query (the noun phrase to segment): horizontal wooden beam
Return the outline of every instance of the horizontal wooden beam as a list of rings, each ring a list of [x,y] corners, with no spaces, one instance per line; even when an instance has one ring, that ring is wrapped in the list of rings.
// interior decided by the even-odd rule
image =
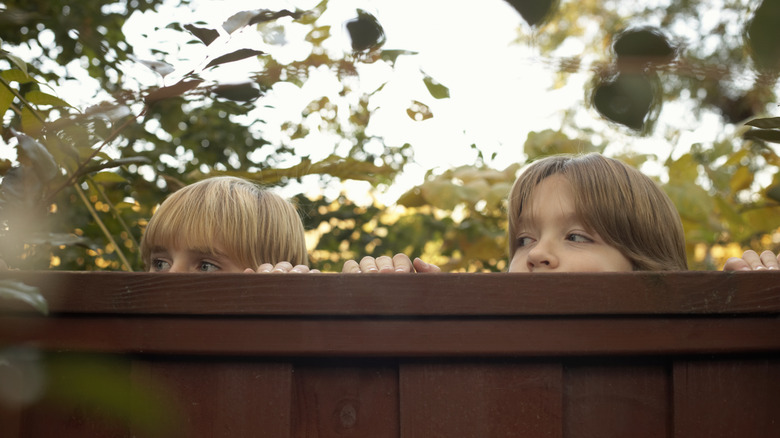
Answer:
[[[104,272],[14,272],[0,274],[0,279],[15,279],[40,288],[54,314],[80,313],[111,314],[332,316],[502,316],[523,315],[546,316],[579,315],[659,315],[780,314],[780,272],[656,272],[561,274],[466,273],[462,274],[375,274],[371,275],[321,274],[273,274],[259,275],[237,274],[163,274]],[[34,312],[27,305],[5,302],[2,308],[19,312]]]

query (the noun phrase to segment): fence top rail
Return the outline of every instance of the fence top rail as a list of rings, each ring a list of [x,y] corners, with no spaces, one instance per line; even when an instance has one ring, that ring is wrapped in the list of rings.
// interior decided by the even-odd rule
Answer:
[[[53,314],[84,313],[109,314],[292,316],[496,316],[669,315],[780,314],[780,272],[659,272],[538,274],[480,273],[445,274],[160,274],[109,272],[13,271],[0,274],[0,280],[19,281],[38,288]],[[5,301],[1,309],[17,312],[35,312],[25,304]]]

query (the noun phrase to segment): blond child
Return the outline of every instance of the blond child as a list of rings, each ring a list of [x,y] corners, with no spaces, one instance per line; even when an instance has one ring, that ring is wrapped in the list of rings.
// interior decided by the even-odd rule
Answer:
[[[148,272],[319,272],[308,268],[303,224],[295,208],[281,197],[246,180],[233,177],[212,177],[182,188],[171,195],[160,205],[147,225],[141,244],[142,259]]]
[[[516,180],[509,196],[508,210],[509,272],[570,272],[687,270],[684,236],[679,214],[666,194],[647,176],[620,161],[597,154],[579,156],[565,155],[546,157],[531,164]],[[394,257],[364,258],[360,262],[348,261],[341,272],[438,272],[438,267],[399,254]]]

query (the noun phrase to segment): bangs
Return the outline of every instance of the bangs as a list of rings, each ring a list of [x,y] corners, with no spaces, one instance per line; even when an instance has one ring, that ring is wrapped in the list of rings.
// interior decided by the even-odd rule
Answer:
[[[150,252],[157,248],[185,248],[211,254],[227,254],[242,267],[249,267],[256,264],[251,255],[253,242],[257,241],[257,225],[250,220],[258,215],[257,196],[248,189],[242,196],[238,194],[243,187],[237,187],[232,179],[206,181],[189,186],[171,195],[155,212],[145,231],[143,242],[143,257],[148,264]]]
[[[186,248],[216,255],[218,245],[222,251],[229,251],[228,248],[221,247],[220,243],[227,240],[218,231],[220,227],[213,226],[205,215],[198,210],[180,208],[181,206],[175,205],[165,211],[166,220],[159,220],[150,222],[145,233],[145,244],[152,250],[163,248]]]

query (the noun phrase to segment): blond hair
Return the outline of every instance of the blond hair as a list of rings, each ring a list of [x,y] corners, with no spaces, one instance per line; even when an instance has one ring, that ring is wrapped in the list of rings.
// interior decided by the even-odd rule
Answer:
[[[146,269],[150,269],[151,253],[160,248],[189,248],[215,254],[218,246],[235,262],[243,268],[255,268],[264,263],[276,264],[285,260],[294,265],[307,263],[307,254],[302,221],[293,205],[277,195],[249,181],[234,177],[212,177],[187,186],[173,193],[162,203],[148,223],[141,242],[141,253]]]
[[[530,206],[533,189],[543,180],[552,175],[560,174],[571,184],[575,198],[575,210],[582,223],[600,236],[609,245],[619,250],[632,264],[635,271],[687,270],[684,233],[679,214],[672,202],[654,181],[637,170],[620,161],[597,154],[582,155],[559,155],[547,157],[533,163],[515,181],[509,197],[509,256],[511,260],[517,248],[517,236],[520,216],[524,209]]]

